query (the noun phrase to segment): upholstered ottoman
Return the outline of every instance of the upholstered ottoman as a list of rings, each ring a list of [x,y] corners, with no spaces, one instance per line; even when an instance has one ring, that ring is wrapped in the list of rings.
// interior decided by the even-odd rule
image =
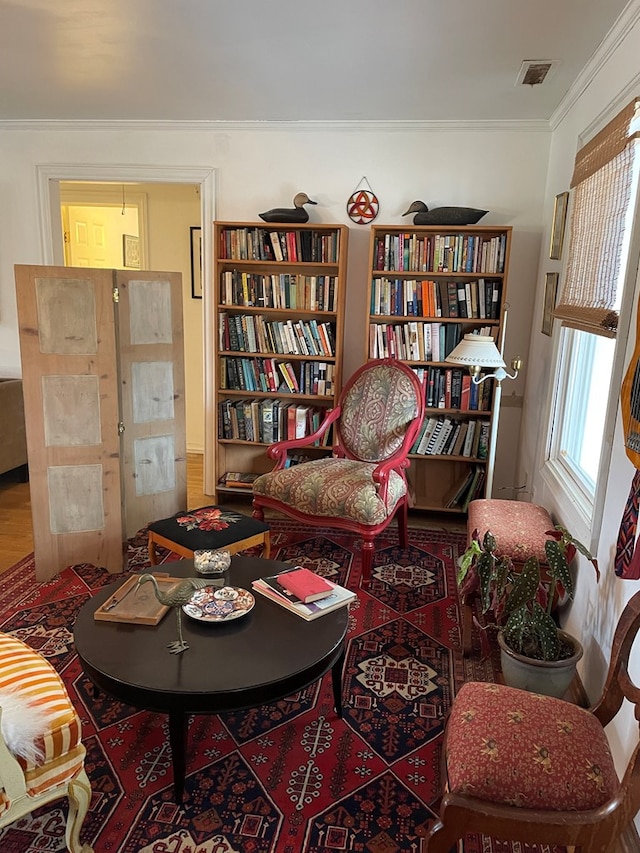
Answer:
[[[448,791],[472,796],[490,803],[521,806],[528,809],[582,811],[599,808],[613,798],[620,786],[604,729],[596,717],[588,710],[562,700],[492,683],[466,682],[456,697],[446,732],[445,759]]]
[[[81,723],[59,675],[48,661],[24,643],[9,634],[0,633],[0,712],[3,716],[3,735],[0,739],[0,828],[49,802],[67,795],[69,802],[66,833],[67,849],[73,853],[91,853],[91,848],[80,841],[80,831],[91,800],[91,787],[84,768],[86,750],[81,740]]]
[[[182,511],[170,517],[150,523],[148,527],[148,542],[149,558],[152,565],[156,565],[156,545],[161,546],[188,559],[192,557],[195,550],[213,550],[224,549],[233,554],[262,544],[262,557],[268,559],[270,552],[270,537],[269,526],[265,522],[221,506],[213,505],[188,511]]]
[[[542,573],[547,563],[545,544],[548,538],[547,532],[553,529],[554,524],[547,510],[543,507],[535,504],[510,500],[488,499],[478,499],[469,503],[467,526],[468,542],[471,542],[473,531],[477,529],[481,541],[488,529],[495,536],[497,546],[496,553],[509,556],[516,567],[532,555],[538,558]],[[472,642],[473,597],[469,596],[462,602],[462,640],[463,654],[471,654]]]

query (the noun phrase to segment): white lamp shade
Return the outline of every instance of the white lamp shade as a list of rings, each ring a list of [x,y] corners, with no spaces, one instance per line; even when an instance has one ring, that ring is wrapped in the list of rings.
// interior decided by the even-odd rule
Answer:
[[[472,334],[465,334],[463,339],[446,358],[446,362],[470,367],[474,366],[489,367],[496,369],[506,367],[505,363],[491,336]]]

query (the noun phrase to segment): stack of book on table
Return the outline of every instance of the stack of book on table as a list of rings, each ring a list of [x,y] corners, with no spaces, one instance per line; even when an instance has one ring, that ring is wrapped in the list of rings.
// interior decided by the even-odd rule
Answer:
[[[275,575],[262,577],[252,582],[253,589],[308,621],[312,620],[349,604],[356,599],[356,593],[317,575],[310,570],[302,567],[292,567]]]

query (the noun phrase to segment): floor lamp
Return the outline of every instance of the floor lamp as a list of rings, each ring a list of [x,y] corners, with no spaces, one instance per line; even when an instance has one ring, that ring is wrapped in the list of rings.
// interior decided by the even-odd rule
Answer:
[[[491,429],[488,450],[486,477],[486,495],[489,499],[492,495],[493,479],[502,387],[502,381],[506,378],[515,379],[521,367],[521,357],[514,358],[511,363],[513,374],[506,373],[506,366],[501,353],[497,348],[492,337],[484,335],[472,334],[465,334],[462,340],[446,358],[445,362],[469,368],[473,384],[478,385],[487,380],[492,378],[496,380],[496,385],[493,402],[494,410],[493,424]],[[483,368],[492,368],[493,372],[480,375]]]

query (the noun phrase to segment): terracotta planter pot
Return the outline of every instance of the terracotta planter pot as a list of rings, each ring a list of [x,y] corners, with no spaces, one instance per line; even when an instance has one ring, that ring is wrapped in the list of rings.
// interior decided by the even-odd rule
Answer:
[[[574,646],[575,652],[570,658],[558,661],[542,661],[526,657],[512,650],[506,643],[501,632],[497,635],[501,653],[501,663],[504,680],[507,685],[549,696],[560,698],[565,694],[575,676],[577,664],[583,654],[583,648],[577,639],[565,632],[559,631],[560,636]]]

